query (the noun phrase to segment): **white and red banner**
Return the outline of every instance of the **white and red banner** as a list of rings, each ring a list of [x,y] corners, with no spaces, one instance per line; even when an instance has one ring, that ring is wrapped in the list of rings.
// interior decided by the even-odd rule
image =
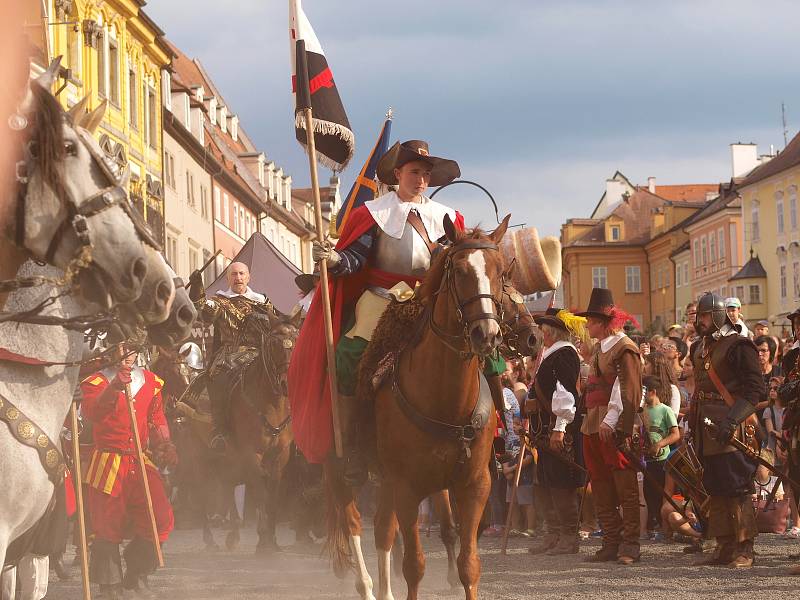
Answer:
[[[331,70],[318,39],[301,6],[301,0],[289,0],[289,18],[290,50],[292,74],[292,91],[296,98],[296,41],[301,40],[305,41],[310,87],[314,136],[317,158],[319,162],[335,171],[342,171],[354,154],[354,137]],[[302,113],[296,113],[295,126],[297,139],[307,152],[305,122]]]

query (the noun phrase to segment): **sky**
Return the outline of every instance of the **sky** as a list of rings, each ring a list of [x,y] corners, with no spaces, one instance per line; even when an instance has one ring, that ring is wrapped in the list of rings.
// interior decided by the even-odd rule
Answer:
[[[432,154],[458,160],[463,178],[480,183],[492,193],[503,216],[510,211],[513,223],[537,228],[541,235],[556,235],[567,218],[589,216],[605,188],[605,180],[619,170],[635,183],[646,185],[648,175],[656,177],[657,184],[714,183],[731,179],[729,143],[757,142],[761,154],[784,146],[780,104],[785,103],[790,140],[800,126],[800,79],[797,75],[796,23],[800,21],[800,3],[780,0],[676,0],[664,1],[548,0],[404,0],[305,0],[302,5],[323,47],[356,137],[356,155],[340,177],[344,197],[374,144],[388,106],[394,109],[392,140],[427,139]],[[309,186],[308,160],[295,139],[290,79],[287,0],[149,0],[145,10],[184,53],[201,61],[248,135],[266,156],[292,175],[294,187]],[[463,212],[468,225],[493,226],[496,217],[485,194],[462,185],[443,190],[436,198]],[[323,183],[331,173],[322,169]]]

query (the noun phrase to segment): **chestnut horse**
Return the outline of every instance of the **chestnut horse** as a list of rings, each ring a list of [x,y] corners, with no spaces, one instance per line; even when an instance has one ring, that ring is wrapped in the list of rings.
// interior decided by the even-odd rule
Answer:
[[[426,307],[418,323],[418,341],[397,353],[392,380],[378,390],[375,400],[375,413],[378,461],[382,475],[375,525],[375,540],[379,558],[379,599],[392,600],[390,581],[391,550],[399,524],[404,543],[403,571],[408,587],[408,599],[415,599],[425,566],[417,528],[418,507],[423,498],[450,489],[454,494],[460,518],[460,554],[457,561],[458,575],[468,598],[475,598],[480,568],[477,552],[477,531],[490,489],[489,460],[491,456],[495,417],[487,386],[480,381],[481,360],[502,342],[500,310],[506,273],[498,245],[508,226],[509,217],[489,236],[479,231],[458,232],[447,217],[444,228],[452,245],[439,252],[418,293]],[[361,550],[361,519],[355,505],[353,490],[345,487],[333,460],[326,464],[331,506],[328,541],[336,570],[340,573],[354,562],[358,573],[356,587],[363,599],[372,599],[372,585]],[[454,537],[446,546],[454,549]]]

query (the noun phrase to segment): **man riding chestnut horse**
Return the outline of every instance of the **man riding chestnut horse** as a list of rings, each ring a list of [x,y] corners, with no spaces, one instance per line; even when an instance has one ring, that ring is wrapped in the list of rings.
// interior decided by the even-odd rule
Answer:
[[[313,256],[316,262],[325,260],[332,278],[331,300],[336,344],[336,367],[338,399],[342,418],[342,441],[344,453],[344,478],[350,485],[358,485],[366,479],[366,462],[359,449],[359,430],[363,428],[363,411],[356,401],[357,372],[359,361],[371,337],[379,318],[392,298],[402,301],[409,298],[413,289],[426,273],[445,233],[443,222],[448,215],[458,229],[463,229],[463,217],[458,212],[423,195],[427,187],[445,185],[460,175],[458,164],[454,161],[430,155],[427,142],[412,140],[395,144],[380,160],[377,171],[380,181],[397,189],[355,209],[347,220],[335,249],[328,244],[314,243]],[[289,370],[289,389],[296,443],[311,463],[324,462],[332,446],[331,405],[325,368],[326,362],[322,322],[322,302],[313,301],[300,335]],[[498,375],[506,369],[502,359],[495,353],[496,358],[488,360],[487,375]]]

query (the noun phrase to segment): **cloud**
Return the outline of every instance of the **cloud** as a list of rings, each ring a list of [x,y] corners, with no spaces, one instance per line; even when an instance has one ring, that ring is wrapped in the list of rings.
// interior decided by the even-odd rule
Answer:
[[[395,107],[394,137],[430,139],[433,152],[459,159],[464,175],[483,183],[514,212],[514,222],[542,223],[544,233],[554,233],[567,217],[588,215],[602,192],[605,179],[619,169],[638,182],[653,174],[662,183],[713,182],[729,178],[728,144],[738,140],[781,145],[780,103],[786,101],[793,132],[800,115],[793,107],[800,97],[800,81],[789,66],[800,6],[787,0],[764,4],[747,0],[640,2],[597,0],[506,0],[490,5],[478,0],[406,0],[400,9],[395,3],[360,0],[333,2],[306,0],[303,4],[327,54],[357,138],[357,152],[352,166],[341,177],[346,191],[374,141],[388,105]],[[247,0],[223,3],[209,0],[171,0],[148,4],[147,11],[185,53],[200,59],[256,144],[291,175],[296,186],[307,185],[307,161],[294,139],[288,65],[287,2]],[[468,218],[494,219],[479,194],[459,189]],[[441,192],[451,198],[456,189]]]

